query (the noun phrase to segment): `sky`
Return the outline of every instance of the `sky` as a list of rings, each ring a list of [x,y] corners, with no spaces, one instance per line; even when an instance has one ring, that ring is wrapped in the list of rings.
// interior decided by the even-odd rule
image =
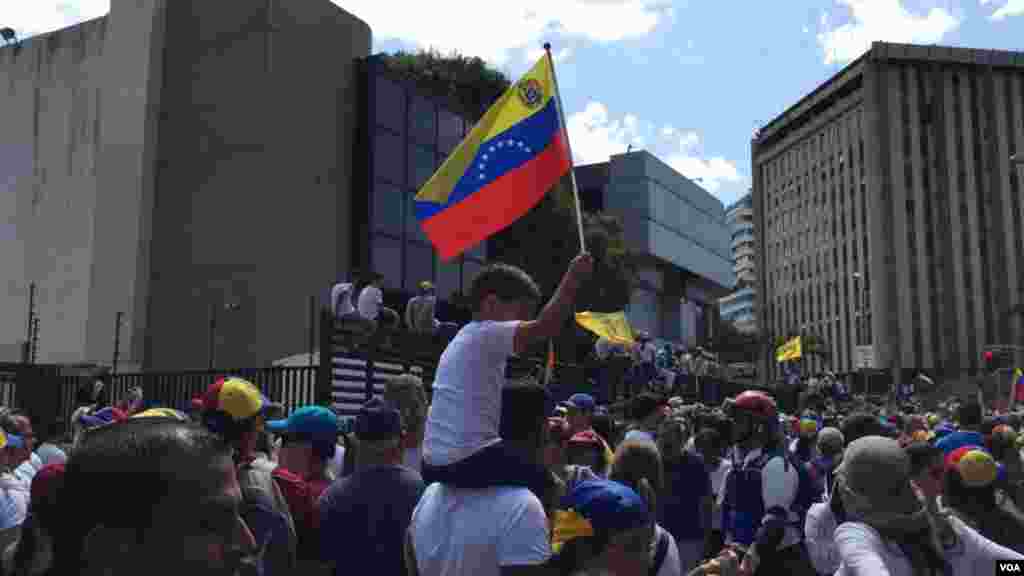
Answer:
[[[708,190],[728,206],[750,188],[750,139],[753,133],[864,52],[873,40],[1024,51],[1024,0],[440,0],[330,0],[371,25],[374,52],[430,48],[480,57],[515,79],[541,57],[543,42],[551,42],[575,164],[600,162],[630,147],[647,150]],[[0,14],[0,27],[11,26],[23,37],[54,30],[107,13],[110,0],[6,0]]]

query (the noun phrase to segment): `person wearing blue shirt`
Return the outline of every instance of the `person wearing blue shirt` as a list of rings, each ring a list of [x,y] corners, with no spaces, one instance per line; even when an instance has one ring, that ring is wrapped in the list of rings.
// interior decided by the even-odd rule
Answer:
[[[982,407],[976,402],[968,402],[958,407],[957,414],[959,422],[959,430],[946,435],[936,442],[936,446],[948,454],[963,446],[972,445],[985,446],[985,440],[982,434],[978,431],[982,422]]]

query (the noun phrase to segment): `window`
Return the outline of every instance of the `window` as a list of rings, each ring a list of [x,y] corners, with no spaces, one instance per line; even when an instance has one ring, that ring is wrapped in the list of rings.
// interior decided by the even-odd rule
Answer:
[[[383,180],[397,185],[404,186],[406,182],[405,171],[405,153],[401,137],[387,130],[379,129],[375,132],[374,153],[374,178],[379,181]]]
[[[410,186],[417,190],[433,175],[436,167],[436,160],[433,148],[427,148],[409,143],[409,172]]]
[[[377,182],[373,194],[373,226],[374,230],[387,233],[399,238],[402,236],[402,216],[407,209],[404,205],[404,199],[401,189],[393,185],[382,182]]]
[[[438,145],[442,154],[450,153],[458,144],[462,138],[464,128],[462,119],[458,116],[446,110],[440,109],[438,116]]]
[[[410,135],[413,140],[420,144],[431,145],[435,145],[437,123],[435,106],[429,101],[420,97],[413,97],[410,103]]]
[[[417,191],[415,190],[409,190],[403,203],[405,207],[406,213],[405,225],[406,231],[406,239],[427,243],[429,242],[416,216],[414,197]]]
[[[392,289],[400,288],[402,268],[401,256],[402,244],[399,240],[376,234],[373,238],[372,249],[373,270],[384,275],[384,287]]]
[[[425,280],[434,282],[433,273],[434,269],[433,256],[433,251],[429,246],[413,242],[407,242],[406,244],[404,288],[411,291],[415,291],[418,284]]]
[[[437,266],[436,276],[437,280],[436,286],[438,299],[448,299],[452,294],[461,290],[461,263],[458,257],[446,263],[442,262],[439,257],[436,262]],[[465,290],[468,292],[468,285]]]
[[[399,85],[386,78],[378,76],[376,80],[375,111],[377,125],[389,127],[392,131],[402,134],[405,129],[405,111],[406,101],[404,89]]]

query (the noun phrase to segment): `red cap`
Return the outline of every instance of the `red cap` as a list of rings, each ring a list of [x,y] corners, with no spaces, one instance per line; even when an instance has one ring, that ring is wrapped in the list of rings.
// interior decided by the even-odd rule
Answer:
[[[585,430],[577,433],[570,438],[569,444],[576,444],[587,445],[604,446],[599,436],[592,430]]]
[[[37,502],[50,496],[62,485],[65,471],[64,464],[56,463],[52,463],[42,467],[34,476],[30,488],[30,497],[32,502]]]

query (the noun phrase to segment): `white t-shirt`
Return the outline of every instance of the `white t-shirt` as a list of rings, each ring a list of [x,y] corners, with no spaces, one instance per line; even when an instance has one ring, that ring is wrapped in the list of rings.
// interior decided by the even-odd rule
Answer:
[[[352,283],[338,283],[333,286],[331,292],[331,306],[335,316],[339,317],[344,315],[353,313],[355,309],[352,304],[351,297],[354,287]]]
[[[663,533],[668,539],[668,545],[664,559],[655,576],[681,576],[682,572],[680,558],[676,541],[672,535],[656,524],[655,527],[655,536],[652,542],[652,562],[656,551],[658,541]]]
[[[865,524],[856,522],[845,522],[835,530],[835,539],[841,563],[835,576],[913,576],[913,571],[907,558],[897,547],[884,541],[875,529]],[[995,560],[1024,560],[1024,555],[990,541],[958,519],[950,518],[951,522],[960,540],[960,545],[945,553],[944,558],[951,565],[953,575],[983,576],[995,573]]]
[[[833,574],[839,569],[840,563],[839,551],[835,542],[836,519],[832,512],[829,502],[819,502],[812,505],[807,513],[805,521],[805,545],[811,562],[818,574]]]
[[[443,352],[436,370],[432,402],[427,415],[423,447],[423,457],[425,462],[435,466],[447,465],[462,460],[484,448],[498,442],[501,410],[501,391],[504,384],[507,359],[514,352],[514,337],[519,321],[501,322],[486,321],[469,323],[460,330]]]
[[[413,513],[409,530],[419,574],[434,576],[500,576],[500,567],[533,566],[546,563],[551,555],[547,517],[543,505],[529,489],[518,487],[494,487],[483,489],[461,489],[435,483],[427,487]]]
[[[376,320],[379,314],[379,309],[383,302],[383,294],[381,290],[373,285],[367,285],[360,293],[358,299],[358,308],[360,315],[369,320]]]

